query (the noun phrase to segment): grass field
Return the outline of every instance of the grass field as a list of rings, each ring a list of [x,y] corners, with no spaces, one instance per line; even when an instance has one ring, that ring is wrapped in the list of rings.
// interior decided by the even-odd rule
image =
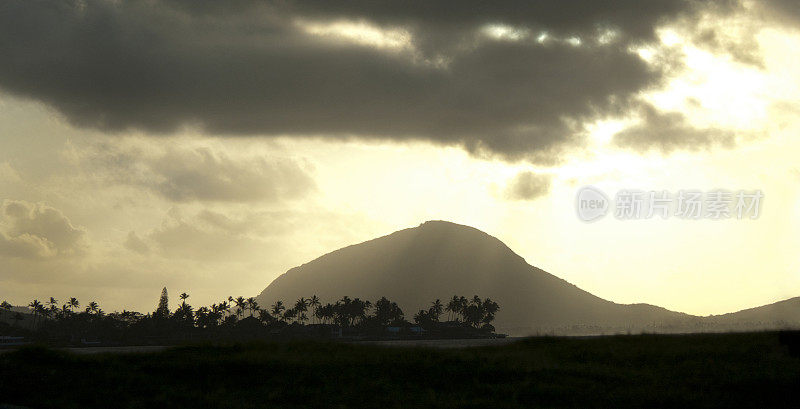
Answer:
[[[747,334],[663,335],[616,336],[581,339],[557,338],[534,338],[500,346],[454,349],[414,348],[304,342],[218,346],[208,345],[183,346],[153,353],[77,355],[40,348],[28,348],[0,355],[0,402],[38,408],[110,408],[212,407],[227,408],[280,407],[359,408],[363,407],[502,408],[535,407],[794,407],[800,406],[800,359],[773,333],[751,333]]]

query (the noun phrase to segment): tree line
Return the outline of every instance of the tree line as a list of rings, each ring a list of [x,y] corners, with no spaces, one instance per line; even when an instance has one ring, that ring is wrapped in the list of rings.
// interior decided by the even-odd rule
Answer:
[[[494,330],[491,323],[499,309],[498,303],[488,298],[455,296],[445,303],[438,299],[432,301],[428,309],[419,310],[412,318],[414,324],[408,321],[403,311],[397,304],[383,296],[374,302],[345,296],[335,302],[324,303],[315,295],[300,298],[288,304],[280,300],[271,305],[262,307],[254,297],[228,297],[217,303],[195,309],[188,301],[190,295],[184,292],[179,295],[180,303],[174,311],[170,310],[167,289],[163,288],[156,311],[147,314],[125,310],[108,314],[94,301],[82,305],[79,300],[73,297],[62,303],[51,296],[48,301],[42,302],[37,299],[29,302],[30,320],[29,329],[56,332],[73,332],[77,328],[82,333],[98,332],[93,330],[102,327],[104,331],[132,327],[149,328],[152,332],[159,328],[163,331],[181,329],[217,329],[232,328],[243,323],[255,323],[269,328],[302,327],[312,324],[320,326],[334,326],[342,328],[377,328],[391,326],[407,327],[415,324],[424,328],[435,328],[446,323],[490,332]],[[12,305],[5,301],[0,304],[0,315],[11,314],[15,323],[24,319],[19,312],[12,313]]]

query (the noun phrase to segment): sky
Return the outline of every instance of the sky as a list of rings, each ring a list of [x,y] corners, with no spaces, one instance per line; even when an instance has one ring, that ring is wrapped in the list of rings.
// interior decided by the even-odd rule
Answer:
[[[697,315],[720,314],[800,295],[800,59],[800,8],[790,0],[740,1],[638,0],[547,2],[414,1],[233,1],[223,4],[209,0],[8,0],[0,8],[0,258],[0,298],[21,306],[36,298],[96,300],[104,310],[154,311],[162,287],[190,294],[193,305],[207,305],[234,295],[254,296],[285,271],[333,250],[435,219],[474,226],[502,240],[528,262],[601,297],[620,303],[643,302]],[[761,191],[764,196],[757,219],[688,220],[677,217],[621,220],[610,215],[589,224],[576,217],[576,194],[589,184],[613,197],[618,191]]]

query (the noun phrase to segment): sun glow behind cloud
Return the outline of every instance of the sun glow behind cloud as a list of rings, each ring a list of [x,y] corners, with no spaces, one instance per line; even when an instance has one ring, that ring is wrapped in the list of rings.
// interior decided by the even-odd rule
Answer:
[[[317,22],[299,19],[295,23],[302,29],[308,33],[313,35],[333,38],[375,48],[398,51],[412,48],[411,40],[412,36],[408,31],[400,28],[382,28],[364,21],[350,21],[344,20],[332,22]]]

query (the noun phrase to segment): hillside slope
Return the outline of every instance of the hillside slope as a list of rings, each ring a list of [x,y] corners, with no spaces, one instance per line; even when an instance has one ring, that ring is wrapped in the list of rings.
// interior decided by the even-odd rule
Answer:
[[[530,265],[499,240],[474,228],[443,221],[429,221],[415,228],[405,229],[373,240],[339,249],[298,267],[293,268],[273,281],[258,297],[260,305],[270,305],[277,300],[292,301],[315,293],[325,302],[332,302],[344,295],[372,300],[385,296],[399,303],[409,319],[419,308],[426,308],[432,300],[439,298],[444,302],[453,295],[490,297],[500,303],[501,309],[495,323],[499,330],[517,334],[527,334],[574,326],[596,326],[640,330],[654,323],[664,323],[687,320],[690,316],[647,304],[621,305],[597,297],[551,274]]]

